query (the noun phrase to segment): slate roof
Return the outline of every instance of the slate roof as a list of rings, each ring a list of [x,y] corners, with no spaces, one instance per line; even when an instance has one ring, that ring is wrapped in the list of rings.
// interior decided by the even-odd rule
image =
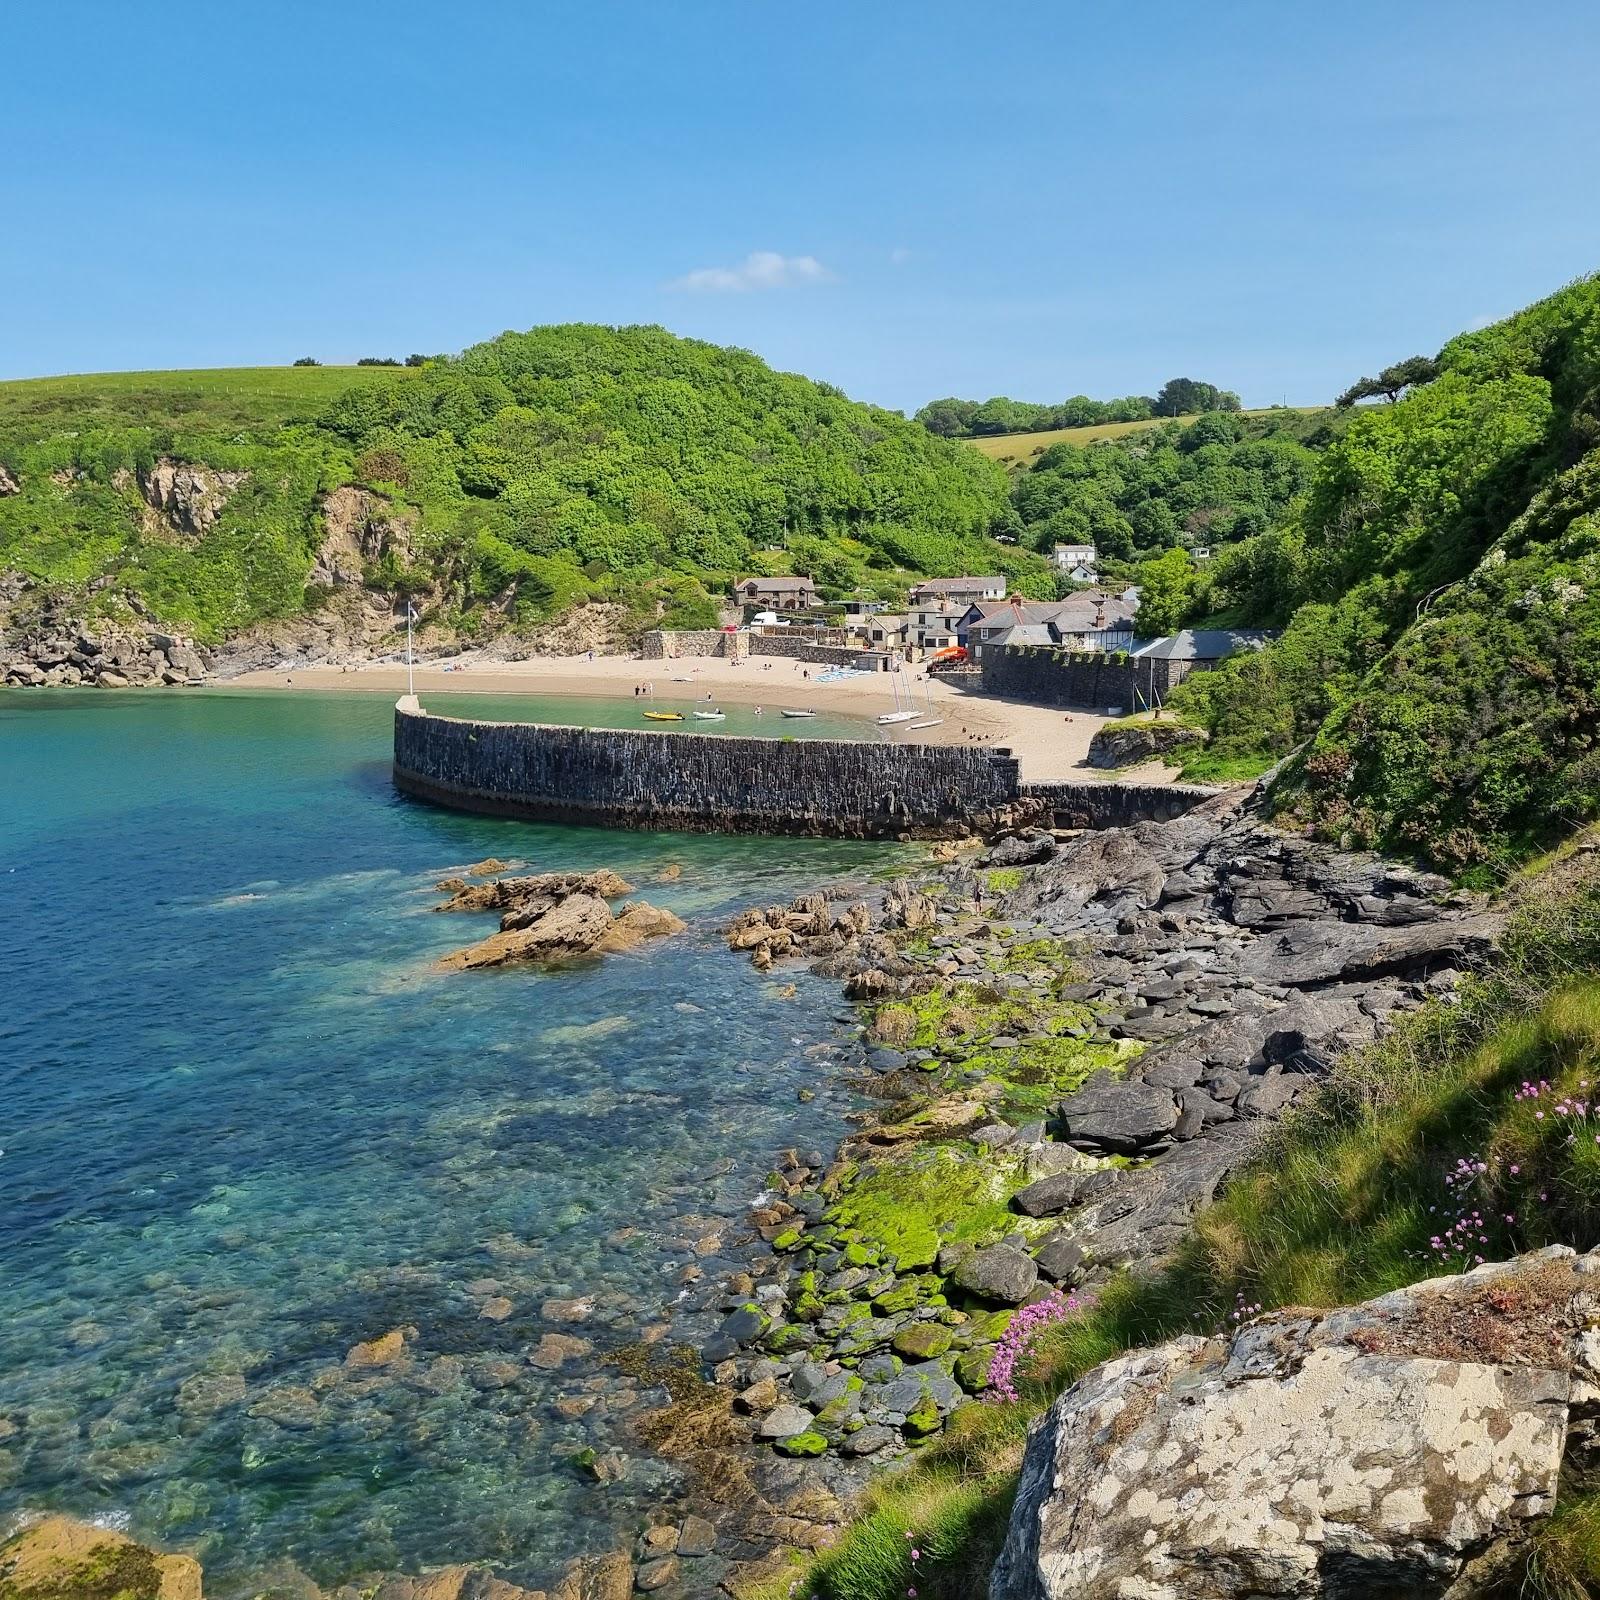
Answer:
[[[1000,575],[924,579],[914,586],[912,593],[933,594],[968,593],[994,588],[1006,589],[1006,579]]]
[[[1133,653],[1137,658],[1194,661],[1212,661],[1225,659],[1234,654],[1263,648],[1276,634],[1266,630],[1219,630],[1183,630],[1176,634],[1159,638],[1136,649]]]

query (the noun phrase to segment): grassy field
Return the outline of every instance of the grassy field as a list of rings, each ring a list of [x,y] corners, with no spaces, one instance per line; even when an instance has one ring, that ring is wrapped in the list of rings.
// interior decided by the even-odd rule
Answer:
[[[37,438],[64,428],[120,427],[261,429],[311,417],[338,392],[357,383],[392,383],[409,380],[417,369],[355,366],[294,367],[290,366],[89,374],[0,382],[0,432],[23,431]]]
[[[1175,419],[1155,418],[1049,431],[972,438],[966,441],[987,456],[1007,467],[1026,465],[1054,444],[1063,443],[1082,446],[1147,430],[1174,419],[1186,425],[1198,419],[1193,415]],[[1261,417],[1273,415],[1272,409],[1242,412],[1245,417]],[[1324,408],[1305,407],[1289,409],[1304,416]]]

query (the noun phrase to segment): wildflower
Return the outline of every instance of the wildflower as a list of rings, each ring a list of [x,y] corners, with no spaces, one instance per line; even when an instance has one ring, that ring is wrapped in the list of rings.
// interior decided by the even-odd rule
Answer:
[[[913,1548],[910,1553],[912,1561],[920,1560],[921,1552],[918,1548]]]

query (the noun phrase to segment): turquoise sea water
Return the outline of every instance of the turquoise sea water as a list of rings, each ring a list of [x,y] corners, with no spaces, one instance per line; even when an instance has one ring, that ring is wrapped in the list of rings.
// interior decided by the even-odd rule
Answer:
[[[831,1143],[851,1105],[819,1061],[837,991],[806,977],[792,999],[723,950],[714,931],[736,905],[788,897],[830,875],[884,862],[881,846],[607,832],[470,818],[400,800],[388,784],[391,704],[381,695],[0,692],[0,1514],[39,1505],[127,1521],[138,1535],[201,1555],[212,1594],[242,1593],[271,1562],[291,1560],[324,1584],[381,1568],[483,1559],[528,1582],[579,1549],[605,1547],[668,1469],[637,1462],[624,1484],[602,1490],[571,1469],[573,1451],[608,1442],[629,1399],[603,1390],[589,1415],[563,1419],[551,1404],[597,1378],[594,1363],[549,1375],[526,1364],[546,1298],[589,1294],[598,1308],[580,1332],[602,1348],[627,1341],[671,1297],[708,1219],[738,1213],[781,1145]],[[433,881],[490,854],[537,869],[611,866],[690,921],[689,935],[560,972],[432,973],[433,959],[494,929],[492,919],[432,915]],[[636,725],[637,705],[428,696],[434,710]],[[349,1349],[398,1327],[414,1330],[394,1367],[349,1369]]]

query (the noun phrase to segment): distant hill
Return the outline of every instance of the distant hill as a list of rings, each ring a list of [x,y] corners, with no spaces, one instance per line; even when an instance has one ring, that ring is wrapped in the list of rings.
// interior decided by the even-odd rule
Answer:
[[[913,576],[1004,570],[1020,588],[1049,592],[1046,563],[989,537],[1006,519],[1005,473],[978,455],[895,414],[853,402],[831,386],[773,370],[752,354],[674,337],[663,329],[569,325],[507,334],[421,367],[295,367],[95,375],[0,383],[0,591],[14,611],[62,603],[89,616],[139,612],[214,641],[259,622],[311,614],[329,603],[329,560],[347,581],[354,566],[377,593],[414,595],[439,633],[468,638],[502,627],[533,628],[585,600],[614,602],[642,621],[712,622],[716,597],[740,571],[807,571],[826,592],[898,592]]]
[[[1082,446],[1110,439],[1119,439],[1176,421],[1185,426],[1198,420],[1200,413],[1173,418],[1155,417],[1035,432],[969,437],[964,441],[1001,465],[1011,468],[1031,466],[1050,447],[1057,444]],[[1299,416],[1320,416],[1326,408],[1278,408],[1242,411],[1234,414],[1251,419],[1281,416],[1287,411]]]

